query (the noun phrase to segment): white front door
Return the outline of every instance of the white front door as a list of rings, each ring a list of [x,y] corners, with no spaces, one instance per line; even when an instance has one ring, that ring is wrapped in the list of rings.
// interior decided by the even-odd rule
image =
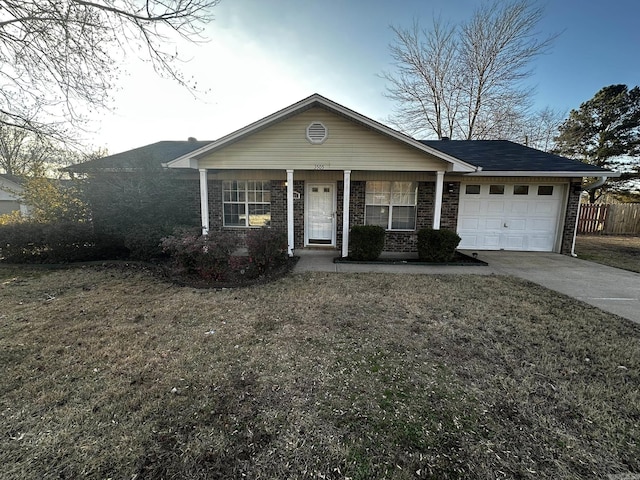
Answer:
[[[514,184],[499,181],[493,184],[488,184],[469,182],[461,186],[457,231],[462,240],[458,248],[463,249],[533,251],[554,251],[559,229],[564,186],[559,184],[530,183]]]
[[[335,245],[335,184],[328,183],[314,184],[307,184],[305,217],[305,245]]]

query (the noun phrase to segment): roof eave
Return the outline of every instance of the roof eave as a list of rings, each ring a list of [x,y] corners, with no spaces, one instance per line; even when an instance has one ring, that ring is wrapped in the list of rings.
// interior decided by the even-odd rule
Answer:
[[[560,177],[612,177],[620,177],[620,172],[604,171],[598,172],[590,171],[493,171],[481,170],[483,171],[473,172],[468,174],[465,176],[484,177],[525,177],[529,176]]]
[[[198,163],[197,159],[191,158],[189,153],[179,158],[168,162],[164,162],[161,164],[163,168],[173,168],[177,169],[179,168],[198,169]]]

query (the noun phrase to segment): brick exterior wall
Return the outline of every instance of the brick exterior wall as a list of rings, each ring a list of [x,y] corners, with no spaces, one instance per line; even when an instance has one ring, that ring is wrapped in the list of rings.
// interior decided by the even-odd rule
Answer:
[[[560,253],[570,255],[571,253],[573,242],[573,235],[574,235],[578,212],[578,208],[580,200],[580,190],[578,189],[579,183],[571,183],[569,187],[569,194],[566,209],[564,226],[562,232],[561,248]]]
[[[417,248],[417,230],[424,228],[431,228],[433,221],[435,194],[435,182],[418,182],[417,213],[416,231],[403,232],[397,231],[387,231],[384,250],[391,252],[415,252]],[[222,204],[222,180],[208,180],[209,196],[209,218],[211,231],[232,231],[243,241],[249,228],[223,227]],[[444,187],[441,217],[441,229],[456,230],[459,206],[460,182],[445,182]],[[283,180],[271,180],[271,227],[287,230],[287,189]],[[561,253],[570,254],[580,198],[580,194],[574,187],[577,183],[571,183],[569,192],[561,241]],[[294,180],[294,191],[300,195],[300,199],[294,199],[294,248],[299,249],[304,247],[304,227],[305,181]],[[350,225],[363,225],[365,220],[365,205],[366,181],[352,181],[350,192]],[[336,246],[339,250],[342,243],[343,182],[339,180],[336,184],[337,191],[336,198]],[[187,201],[195,212],[199,212],[199,189],[197,180],[188,180],[191,193]],[[199,215],[193,221],[200,223]]]
[[[223,227],[222,180],[208,180],[209,217],[210,225],[210,231],[222,231],[231,232],[244,243],[247,231],[251,230],[251,227]],[[287,231],[287,188],[283,180],[272,180],[270,184],[271,198],[271,227]],[[294,191],[300,193],[300,199],[294,199],[294,248],[302,248],[304,244],[304,181],[294,181]],[[198,197],[197,212],[200,211],[198,192]]]
[[[429,228],[433,225],[435,182],[419,182],[418,187],[416,231],[404,232],[387,231],[384,250],[391,252],[417,252],[417,230],[424,228]],[[365,219],[365,203],[366,181],[352,181],[350,192],[350,225],[364,225]],[[443,197],[442,218],[441,227],[455,229],[457,225],[458,199],[460,183],[455,183],[450,194],[446,189]],[[337,218],[341,220],[343,209],[343,182],[338,182],[337,186],[338,190],[337,195],[338,202],[337,209]],[[337,245],[340,246],[342,241],[342,222],[339,221],[337,227]]]
[[[385,238],[385,243],[384,250],[391,252],[404,252],[408,253],[417,251],[417,230],[430,227],[433,223],[435,182],[418,182],[417,208],[416,231],[407,232],[393,231],[387,231]]]
[[[433,221],[435,182],[419,182],[418,187],[416,231],[404,232],[387,231],[384,251],[399,252],[415,252],[417,248],[417,230],[432,227]],[[223,227],[222,180],[208,180],[210,231],[231,231],[244,242],[247,232],[251,228]],[[271,180],[271,227],[287,230],[287,188],[282,180]],[[363,225],[365,220],[365,205],[366,181],[352,181],[350,192],[350,225]],[[305,182],[297,179],[294,183],[294,191],[300,194],[300,199],[294,199],[294,248],[304,248],[304,220]],[[459,183],[451,184],[455,187],[449,193],[446,182],[443,199],[441,227],[455,230],[457,222]],[[343,236],[342,226],[343,202],[343,181],[337,181],[336,228],[336,247],[340,248]],[[196,211],[199,211],[199,194],[191,200],[197,204]]]
[[[178,201],[184,202],[184,206],[181,217],[181,221],[185,225],[201,226],[200,201],[199,181],[198,177],[193,179],[180,179],[175,181],[179,183],[179,187],[178,191],[184,192],[184,197],[177,200]]]
[[[286,231],[287,227],[287,213],[286,196],[287,188],[284,181],[271,180],[270,184],[271,202],[271,227],[284,230]]]
[[[460,182],[448,182],[444,181],[444,187],[441,216],[441,229],[447,229],[455,231],[457,230],[457,224],[460,193]]]
[[[299,199],[294,199],[294,248],[304,248],[304,215],[305,193],[305,181],[294,180],[294,192],[299,193],[300,197]]]

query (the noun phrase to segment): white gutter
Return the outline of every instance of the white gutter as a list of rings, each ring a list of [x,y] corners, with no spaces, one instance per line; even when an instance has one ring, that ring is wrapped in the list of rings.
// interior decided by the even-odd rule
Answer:
[[[579,201],[576,219],[576,224],[575,222],[571,251],[570,255],[573,257],[577,257],[577,254],[575,252],[575,247],[577,232],[580,216],[581,205],[581,201]],[[591,184],[584,187],[581,191],[587,191],[592,190],[601,186],[605,183],[609,176],[601,176],[600,178]]]
[[[609,176],[613,176],[611,175],[607,176],[601,176],[598,180],[591,184],[584,187],[583,190],[585,191],[594,190],[592,189],[598,188],[604,184],[609,177]],[[616,175],[619,176],[619,175],[620,174]]]
[[[527,176],[540,177],[592,177],[596,176],[594,172],[582,171],[556,171],[558,172],[543,171],[485,171],[481,169],[476,172],[466,174],[465,177],[479,177],[483,176],[502,177],[523,177]],[[607,172],[607,177],[604,179],[611,177],[619,177],[621,173],[615,172]],[[595,188],[590,186],[584,188],[586,189]]]

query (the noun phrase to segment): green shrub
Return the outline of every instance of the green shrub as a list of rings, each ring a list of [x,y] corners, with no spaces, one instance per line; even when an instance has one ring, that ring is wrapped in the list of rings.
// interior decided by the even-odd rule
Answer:
[[[349,257],[354,260],[365,261],[372,261],[378,259],[383,250],[385,238],[385,229],[379,226],[371,225],[353,226],[350,231],[349,242],[350,252]]]
[[[228,232],[212,232],[207,235],[203,235],[197,230],[178,229],[174,235],[162,239],[162,248],[164,252],[169,254],[178,274],[196,274],[203,279],[224,280],[230,271],[229,261],[232,253],[237,249],[239,242],[236,236]]]
[[[256,270],[258,275],[262,274],[272,269],[285,263],[288,258],[288,240],[286,232],[280,229],[264,228],[252,230],[247,233],[246,240],[246,245],[248,250],[249,260]]]
[[[450,261],[454,257],[456,249],[461,239],[454,231],[443,229],[444,230],[422,229],[418,231],[418,242],[417,246],[419,259],[425,262],[441,263]]]
[[[65,263],[98,259],[100,253],[96,247],[96,240],[90,224],[83,222],[70,222],[49,223],[23,222],[0,226],[0,254],[2,261],[10,263]]]
[[[129,258],[136,260],[140,260],[147,261],[158,258],[166,257],[167,255],[163,250],[161,243],[162,239],[172,234],[175,228],[167,225],[149,224],[140,224],[125,231],[122,237],[123,245],[128,251]]]

